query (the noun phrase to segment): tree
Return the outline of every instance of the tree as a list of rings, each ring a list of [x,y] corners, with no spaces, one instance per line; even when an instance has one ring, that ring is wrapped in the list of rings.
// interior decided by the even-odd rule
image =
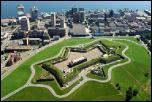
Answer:
[[[145,74],[145,77],[148,77],[149,73],[147,71]]]
[[[116,85],[117,90],[120,90],[120,86],[118,82]]]
[[[116,89],[119,90],[121,89],[120,86]]]
[[[136,89],[134,89],[133,92],[133,96],[136,96],[138,94],[138,90]]]
[[[116,86],[117,88],[119,85],[119,83],[117,83]]]
[[[126,92],[126,99],[124,100],[129,101],[131,100],[133,96],[133,92],[132,87],[129,87],[127,91]]]

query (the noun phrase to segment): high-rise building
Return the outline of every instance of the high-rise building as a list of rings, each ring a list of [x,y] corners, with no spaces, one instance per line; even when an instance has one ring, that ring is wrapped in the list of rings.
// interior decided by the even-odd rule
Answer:
[[[24,15],[24,6],[21,4],[20,3],[17,7],[17,16],[19,17]]]
[[[28,31],[30,30],[30,25],[29,18],[28,18],[25,16],[21,18],[20,22],[21,26],[21,30]]]
[[[73,22],[75,23],[79,23],[79,20],[80,16],[78,12],[76,13],[74,13],[73,16]]]
[[[72,14],[73,14],[78,12],[77,8],[72,8]]]
[[[79,11],[74,13],[73,16],[73,22],[76,23],[82,23],[84,21],[85,17],[85,15],[84,8],[79,8]]]
[[[54,12],[52,13],[51,14],[51,26],[54,27],[56,26],[56,13]]]
[[[34,22],[38,17],[38,8],[34,6],[35,7],[31,8],[31,18]]]
[[[104,13],[104,23],[106,27],[107,25],[107,15],[108,14]]]
[[[79,11],[79,22],[81,22],[81,24],[84,20],[85,19],[85,15],[84,11]]]
[[[84,11],[84,8],[79,8],[79,11]]]
[[[62,16],[60,22],[60,26],[63,28],[65,28],[65,16]]]

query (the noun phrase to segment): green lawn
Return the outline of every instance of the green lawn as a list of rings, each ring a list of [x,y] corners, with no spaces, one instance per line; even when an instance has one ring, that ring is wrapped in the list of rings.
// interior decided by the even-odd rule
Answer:
[[[75,45],[89,42],[94,40],[95,39],[81,38],[74,38],[72,39],[63,41],[42,51],[40,52],[39,53],[28,60],[26,61],[22,64],[12,73],[4,79],[1,82],[1,97],[6,95],[20,87],[26,83],[31,73],[30,70],[30,65],[35,62],[41,60],[52,57],[58,54],[63,46],[71,46]]]
[[[147,52],[144,48],[144,47],[136,45],[133,43],[125,41],[116,40],[116,41],[121,42],[128,45],[129,47],[125,54],[130,57],[132,61],[130,64],[122,66],[113,70],[112,73],[112,80],[108,83],[104,83],[106,84],[90,81],[86,83],[77,90],[74,93],[67,97],[62,99],[59,99],[53,96],[48,90],[44,88],[40,88],[30,87],[26,88],[5,100],[33,100],[37,101],[44,100],[87,100],[93,101],[98,100],[124,100],[125,96],[125,92],[128,87],[131,86],[138,89],[139,91],[138,95],[131,100],[151,100],[151,91],[147,89],[151,86],[151,77],[146,78],[144,75],[145,72],[151,72],[151,58],[147,53]],[[4,95],[10,92],[25,83],[28,77],[28,76],[24,79],[23,75],[30,74],[30,72],[29,67],[33,60],[34,61],[41,60],[39,59],[42,57],[36,56],[30,60],[25,63],[31,63],[27,65],[26,64],[22,67],[17,69],[15,73],[17,74],[12,74],[2,81],[1,88],[2,89],[1,93]],[[41,52],[40,56],[42,56],[44,52],[45,52],[44,57],[41,58],[48,58],[47,53],[48,55],[48,52],[52,53],[48,56],[50,57],[58,53],[61,48],[65,45],[69,43],[72,45],[71,42],[73,41],[77,41],[73,44],[77,44],[85,41],[88,42],[92,40],[88,39],[82,39],[78,40],[72,39],[73,40],[64,41],[65,44],[61,43],[57,44],[58,46],[55,45],[55,47],[52,46],[48,51],[43,51],[43,53]],[[115,83],[119,83],[121,88],[120,92],[119,92],[115,89],[113,85],[117,84]],[[132,40],[137,42],[136,39],[132,38],[127,38]],[[17,81],[20,85],[16,85],[15,81],[16,83]],[[23,74],[20,71],[26,71]],[[4,90],[5,86],[6,88],[10,88]],[[14,80],[13,79],[13,75],[15,76]],[[17,72],[18,69],[19,71],[20,72]],[[17,80],[15,80],[16,77]],[[6,84],[9,83],[9,85]],[[13,88],[10,87],[14,86],[13,87]]]
[[[147,72],[151,72],[151,58],[147,53],[143,46],[139,46],[132,43],[126,41],[116,40],[115,41],[121,42],[125,44],[129,45],[129,50],[126,51],[126,55],[130,57],[132,61],[130,64],[122,66],[113,70],[112,75],[112,81],[114,84],[119,83],[121,87],[121,92],[125,93],[125,92],[129,86],[133,86],[131,87],[136,88],[139,90],[139,94],[131,100],[151,100],[151,92],[149,87],[149,90],[144,90],[145,86],[146,88],[151,86],[150,84],[146,86],[145,84],[149,81],[151,81],[151,75],[147,78],[143,75]],[[97,76],[90,73],[87,75],[92,78],[100,79],[102,79]],[[109,64],[111,65],[104,66],[105,72],[106,74],[110,66],[115,65],[113,64]],[[139,42],[134,39],[134,38],[129,38],[134,40],[133,41]],[[127,61],[128,60],[124,60],[120,63]],[[121,62],[117,62],[114,64],[119,63]],[[121,77],[120,75],[121,72]]]
[[[113,64],[106,65],[103,67],[106,77],[103,77],[90,73],[89,72],[87,76],[91,78],[99,79],[103,79],[101,80],[106,79],[107,79],[108,70],[110,67],[111,66],[115,65],[116,64],[123,63],[127,61],[127,59],[124,59],[118,62],[112,63]],[[112,47],[118,48],[116,47],[120,46],[122,47],[118,50],[117,51],[118,54],[122,55],[122,51],[124,50],[125,46],[115,42],[106,40],[102,40],[104,44],[108,46],[109,47],[114,46]]]
[[[38,101],[55,100],[62,101],[69,100],[74,100],[72,101],[79,100],[93,100],[91,101],[100,100],[124,100],[124,95],[120,95],[118,91],[116,90],[115,89],[112,84],[108,83],[102,84],[97,82],[91,81],[90,81],[86,83],[73,93],[69,96],[65,98],[61,98],[61,99],[54,97],[51,93],[50,94],[48,90],[44,88],[40,88],[30,87],[24,89],[20,92],[13,96],[7,99],[6,101],[8,100],[9,102],[9,100],[13,101],[16,100],[20,101],[31,100]]]
[[[142,43],[135,38],[133,37],[128,36],[130,37],[114,37],[111,39],[126,39],[131,40],[137,43],[141,44]]]
[[[49,81],[43,82],[45,81],[41,82],[35,82],[33,81],[34,84],[45,84],[50,86],[54,89],[57,94],[62,95],[70,91],[75,85],[79,83],[79,80],[69,87],[68,88],[64,88],[64,89],[60,87],[60,86],[55,79],[51,81]],[[46,70],[45,70],[39,66],[37,65],[36,64],[35,69],[36,73],[33,79],[34,80],[42,74],[40,73],[46,72]]]
[[[143,88],[141,88],[144,83],[147,83],[147,81],[151,80],[151,77],[146,78],[145,75],[144,77],[145,72],[151,72],[151,58],[147,53],[147,52],[144,48],[143,46],[139,46],[132,43],[130,43],[126,41],[118,41],[124,43],[128,45],[129,45],[129,50],[127,50],[126,55],[130,57],[132,61],[130,64],[122,66],[117,69],[114,69],[112,73],[112,82],[116,84],[116,83],[120,82],[119,83],[122,87],[122,92],[125,92],[128,87],[131,86],[132,86],[139,89],[139,93],[137,97],[141,100],[144,100],[152,98],[150,97],[151,93],[150,91],[144,91]],[[121,76],[120,78],[120,74],[121,72]]]

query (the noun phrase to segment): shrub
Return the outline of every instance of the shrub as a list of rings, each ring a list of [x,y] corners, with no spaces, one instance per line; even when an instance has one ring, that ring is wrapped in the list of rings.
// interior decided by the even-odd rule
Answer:
[[[134,89],[133,92],[133,96],[136,96],[138,94],[138,90],[136,89]]]
[[[147,71],[145,74],[145,77],[148,77],[149,73]]]
[[[116,86],[117,88],[119,85],[119,83],[117,83]]]
[[[133,95],[133,91],[131,87],[130,86],[126,92],[126,99],[124,100],[129,101],[132,99]]]

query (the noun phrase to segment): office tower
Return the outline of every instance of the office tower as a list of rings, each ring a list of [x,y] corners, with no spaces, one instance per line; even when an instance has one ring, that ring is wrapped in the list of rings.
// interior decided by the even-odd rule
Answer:
[[[79,8],[79,11],[74,13],[73,16],[73,22],[76,23],[82,23],[84,21],[85,17],[85,15],[84,8]]]
[[[75,23],[79,23],[79,20],[80,16],[78,12],[76,13],[74,13],[73,16],[73,22]]]
[[[104,23],[106,27],[107,25],[107,15],[108,14],[104,13]]]
[[[84,8],[79,8],[79,11],[84,11]]]
[[[56,26],[56,15],[54,11],[52,14],[51,12],[51,26],[54,27]]]
[[[32,9],[31,7],[31,17],[32,21],[35,21],[38,17],[38,8],[36,8],[35,5]]]
[[[74,14],[78,12],[77,8],[72,8],[72,14]]]
[[[25,16],[21,18],[20,22],[21,26],[21,30],[28,31],[30,30],[30,25],[29,18],[28,18]]]
[[[63,28],[65,28],[65,16],[62,16],[60,22],[60,26]]]
[[[24,6],[21,4],[20,3],[17,7],[17,16],[19,17],[24,15]]]
[[[79,22],[81,22],[81,24],[84,20],[85,19],[85,15],[84,11],[79,11]]]

